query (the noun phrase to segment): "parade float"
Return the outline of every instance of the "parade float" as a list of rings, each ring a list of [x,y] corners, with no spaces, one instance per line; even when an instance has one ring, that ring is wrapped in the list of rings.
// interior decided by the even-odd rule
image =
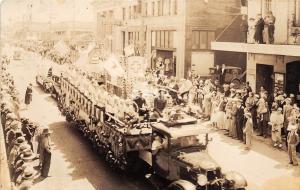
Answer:
[[[98,73],[85,70],[83,68],[69,67],[67,72],[62,72],[59,80],[60,90],[60,95],[57,100],[60,109],[72,127],[77,129],[105,159],[112,168],[119,169],[129,172],[137,172],[142,168],[153,174],[146,177],[159,189],[174,189],[223,190],[244,190],[247,184],[244,178],[236,172],[222,173],[220,168],[208,154],[206,150],[209,140],[209,131],[202,126],[197,124],[197,119],[186,112],[184,104],[173,107],[172,98],[167,104],[161,117],[153,117],[153,102],[155,94],[160,90],[172,90],[148,81],[146,77],[146,63],[143,57],[134,57],[117,59],[111,56],[102,65]],[[133,100],[136,95],[142,92],[147,102],[144,115],[139,114],[139,108]]]

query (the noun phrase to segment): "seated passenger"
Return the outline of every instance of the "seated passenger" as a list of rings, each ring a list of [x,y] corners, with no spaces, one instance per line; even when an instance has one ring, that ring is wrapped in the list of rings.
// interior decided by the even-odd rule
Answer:
[[[159,94],[154,100],[154,111],[158,113],[160,117],[162,117],[162,113],[166,106],[167,101],[166,100],[164,97],[163,91],[161,90],[159,90]]]
[[[153,138],[153,140],[151,149],[153,154],[154,154],[154,155],[158,153],[159,150],[163,148],[163,140],[161,136],[155,133],[153,135],[154,140]]]

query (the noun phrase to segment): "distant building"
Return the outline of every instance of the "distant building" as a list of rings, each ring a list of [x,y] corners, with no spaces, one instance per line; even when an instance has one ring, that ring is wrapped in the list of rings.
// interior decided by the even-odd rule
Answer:
[[[96,32],[96,39],[105,44],[105,48],[115,53],[122,54],[125,47],[129,45],[133,44],[137,55],[146,56],[148,61],[151,65],[151,67],[155,67],[155,60],[160,57],[164,60],[168,60],[169,63],[168,68],[172,74],[180,78],[188,76],[189,70],[194,73],[203,74],[208,72],[208,68],[216,64],[222,64],[225,60],[217,59],[211,48],[210,42],[215,40],[227,30],[227,26],[233,22],[240,13],[241,1],[239,0],[150,0],[113,1],[106,0],[92,2],[95,8],[95,16],[97,21]],[[235,32],[230,36],[237,36],[240,34]],[[216,59],[220,61],[215,63]]]
[[[248,18],[255,18],[259,13],[264,18],[270,10],[276,18],[275,23],[274,44],[261,44],[239,43],[235,43],[235,41],[228,40],[227,42],[212,42],[212,49],[219,51],[238,52],[242,52],[247,53],[247,79],[255,90],[258,91],[261,86],[265,87],[270,93],[273,93],[275,89],[284,91],[295,94],[300,101],[300,37],[300,0],[248,0],[243,9],[248,14]],[[252,40],[253,37],[248,36],[248,40]]]

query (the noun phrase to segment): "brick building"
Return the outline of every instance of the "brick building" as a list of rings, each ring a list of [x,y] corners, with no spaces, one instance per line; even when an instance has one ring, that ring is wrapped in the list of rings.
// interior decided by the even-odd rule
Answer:
[[[180,78],[187,76],[188,71],[200,74],[206,74],[209,68],[215,64],[230,63],[237,59],[231,56],[227,56],[228,60],[217,58],[210,46],[210,42],[222,37],[222,36],[238,18],[240,14],[240,0],[145,0],[115,1],[104,0],[92,2],[95,8],[95,16],[97,19],[97,25],[96,34],[98,41],[104,43],[107,49],[114,53],[122,54],[124,48],[133,43],[137,53],[147,57],[148,63],[154,66],[155,58],[159,57],[170,60],[169,68],[173,74]],[[239,39],[239,34],[237,30],[232,30],[229,37]],[[217,56],[222,56],[222,52],[219,52]],[[239,53],[233,53],[232,54],[239,55]]]

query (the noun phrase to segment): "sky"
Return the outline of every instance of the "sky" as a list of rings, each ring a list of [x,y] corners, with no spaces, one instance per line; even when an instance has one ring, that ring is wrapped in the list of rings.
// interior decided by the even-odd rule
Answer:
[[[2,24],[5,24],[13,22],[24,21],[24,19],[29,17],[31,11],[31,17],[33,22],[49,22],[50,18],[52,23],[67,21],[81,21],[92,22],[94,18],[93,15],[93,8],[90,4],[91,0],[0,0],[2,1],[2,5],[1,20]],[[32,7],[30,6],[32,3]]]

